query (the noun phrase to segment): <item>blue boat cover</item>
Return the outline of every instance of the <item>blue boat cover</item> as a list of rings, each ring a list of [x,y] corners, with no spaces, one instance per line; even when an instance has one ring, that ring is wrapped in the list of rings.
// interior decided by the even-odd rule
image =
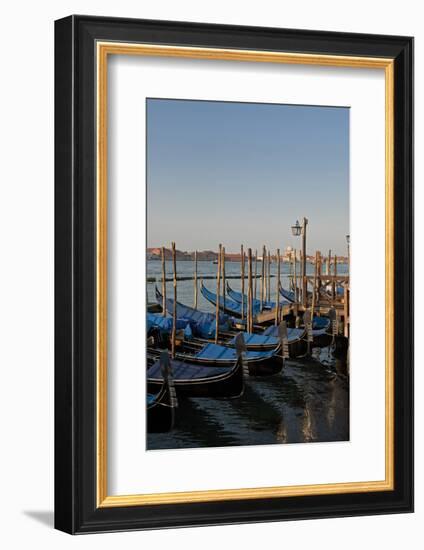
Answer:
[[[323,334],[327,331],[330,326],[331,321],[327,318],[323,317],[314,317],[313,324],[313,328],[312,332],[313,336],[318,336]],[[299,329],[293,328],[288,328],[288,336],[289,344],[291,340],[298,340],[302,336],[305,331],[304,327]],[[278,336],[278,327],[274,326],[269,326],[264,332],[264,334],[269,335]]]
[[[213,367],[190,364],[179,360],[171,360],[171,370],[173,379],[178,383],[178,381],[187,380],[205,380],[230,372],[234,367],[219,367],[211,366]],[[160,362],[158,359],[147,371],[147,376],[148,380],[163,380]]]
[[[280,344],[278,337],[275,337],[275,335],[259,334],[243,332],[243,336],[246,346],[271,346],[276,347]],[[230,342],[231,345],[235,345],[236,335]]]
[[[287,332],[288,340],[289,344],[294,342],[298,340],[303,336],[305,332],[305,328],[287,328]],[[272,325],[267,328],[264,332],[263,335],[273,336],[278,338],[278,326]]]
[[[215,338],[216,319],[215,314],[203,312],[177,302],[176,306],[177,318],[179,320],[183,320],[189,323],[192,331],[195,336],[201,337],[206,339]],[[219,330],[226,331],[230,329],[232,325],[232,321],[229,316],[221,313],[219,316]],[[173,311],[174,300],[170,298],[166,298],[166,309],[172,317]],[[156,287],[156,298],[159,304],[162,304],[162,295]]]
[[[235,315],[240,316],[242,315],[242,308],[241,303],[235,301],[229,298],[225,298],[225,309]],[[208,301],[214,305],[216,305],[217,299],[216,293],[213,293],[202,284],[201,287],[201,293]],[[260,305],[253,305],[253,315],[257,315],[260,311]],[[219,300],[219,305],[220,309],[224,309],[224,297],[220,295]],[[245,316],[247,313],[247,303],[245,303],[243,308]]]
[[[312,335],[315,337],[325,334],[329,328],[331,323],[330,319],[323,317],[314,317],[313,320],[312,331]]]
[[[323,317],[314,317],[312,334],[316,337],[326,333],[331,323],[330,319]],[[303,336],[305,332],[305,328],[288,328],[288,339],[289,343],[295,341],[299,339]],[[270,336],[274,336],[278,337],[278,327],[274,325],[269,327],[265,330],[263,334]]]
[[[329,327],[331,322],[329,318],[323,317],[314,317],[313,322],[313,331],[323,331],[325,332]]]
[[[159,328],[165,332],[169,332],[172,330],[173,322],[172,317],[168,316],[164,317],[163,315],[159,314],[148,313],[146,318],[147,322],[147,328],[148,332],[153,326]],[[176,326],[177,330],[183,329],[188,325],[188,321],[181,319],[177,319],[177,324]]]
[[[242,301],[243,293],[233,290],[227,282],[227,292],[231,299],[239,303],[243,302]],[[276,306],[276,302],[272,301],[263,301],[263,309],[274,309]],[[253,308],[257,307],[260,311],[260,300],[256,299],[252,299]],[[283,298],[279,305],[283,305],[289,302]],[[247,297],[248,296],[244,295],[244,304],[248,303],[247,302]]]
[[[216,360],[231,360],[235,361],[237,356],[235,348],[224,347],[217,344],[209,343],[203,347],[201,351],[200,351],[194,356],[199,359]],[[274,354],[274,350],[268,352],[260,351],[249,351],[245,352],[245,357],[247,361],[251,360],[271,358]]]
[[[293,303],[296,301],[295,297],[295,293],[291,291],[284,289],[281,285],[280,288],[280,293],[282,297],[288,301]]]

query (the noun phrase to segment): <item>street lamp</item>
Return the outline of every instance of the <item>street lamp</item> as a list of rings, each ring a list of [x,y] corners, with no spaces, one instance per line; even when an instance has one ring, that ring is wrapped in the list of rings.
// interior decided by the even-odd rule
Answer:
[[[346,235],[347,248],[348,258],[348,274],[350,270],[350,235]]]
[[[296,220],[296,224],[291,227],[293,236],[300,236],[302,231],[302,226],[300,225],[298,220]]]
[[[296,224],[291,227],[293,236],[302,236],[302,298],[303,306],[306,307],[307,303],[307,292],[306,269],[306,236],[308,220],[304,217],[302,221],[302,226],[297,219]]]

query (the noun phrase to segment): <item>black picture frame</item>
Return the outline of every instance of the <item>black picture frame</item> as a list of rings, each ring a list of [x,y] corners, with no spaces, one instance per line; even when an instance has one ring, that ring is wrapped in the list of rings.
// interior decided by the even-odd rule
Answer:
[[[82,16],[73,15],[55,22],[55,527],[71,534],[137,529],[226,524],[408,512],[413,511],[413,39],[409,37],[234,26]],[[395,489],[389,491],[191,503],[98,508],[96,502],[96,215],[96,163],[95,44],[98,40],[307,53],[392,58],[395,64],[394,145],[394,180],[395,290],[394,303],[396,326],[394,353],[394,461]]]

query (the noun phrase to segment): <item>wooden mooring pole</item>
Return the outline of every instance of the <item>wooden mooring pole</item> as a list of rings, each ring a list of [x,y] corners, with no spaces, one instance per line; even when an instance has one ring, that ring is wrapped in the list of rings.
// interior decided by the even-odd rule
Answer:
[[[177,314],[176,310],[177,304],[177,281],[176,258],[176,249],[175,242],[172,242],[172,251],[173,273],[173,284],[174,294],[173,313],[172,328],[171,349],[171,353],[173,360],[175,357],[176,335]]]
[[[271,267],[271,254],[269,249],[268,251],[268,269],[267,274],[268,278],[267,293],[267,298],[268,302],[270,301],[271,297],[271,273],[270,275]]]
[[[319,252],[317,251],[315,255],[314,274],[313,282],[312,299],[311,311],[312,323],[313,323],[314,314],[316,302],[317,287],[318,265]]]
[[[219,243],[218,261],[217,270],[217,275],[216,294],[217,298],[216,303],[216,317],[215,338],[215,343],[218,343],[219,332],[219,328],[220,294],[220,285],[221,265],[222,245]]]
[[[316,299],[318,303],[320,300],[321,295],[321,291],[322,267],[322,259],[321,252],[317,251],[316,255],[317,271],[317,297]]]
[[[276,300],[275,319],[275,323],[276,327],[279,324],[280,320],[280,308],[279,303],[280,305],[279,297],[280,269],[280,249],[277,249],[277,268],[276,289]]]
[[[307,308],[307,279],[306,275],[307,265],[307,253],[306,249],[307,237],[307,229],[308,221],[304,216],[302,226],[302,298],[303,306]]]
[[[298,294],[297,275],[297,265],[296,250],[295,248],[293,252],[294,254],[294,293],[295,303],[299,302],[298,301]]]
[[[226,280],[225,261],[225,248],[223,245],[222,250],[222,263],[221,267],[222,269],[223,297],[223,307],[225,313],[226,305]]]
[[[304,296],[304,287],[303,266],[303,253],[300,249],[299,254],[300,267],[301,271],[299,275],[299,288],[300,296],[299,301],[303,304],[301,305],[306,304],[307,306],[307,303]]]
[[[247,331],[252,334],[253,330],[253,316],[252,305],[253,299],[252,301],[253,296],[252,279],[252,252],[251,248],[248,248],[248,302],[247,327]]]
[[[257,256],[258,252],[256,248],[255,253],[255,275],[254,292],[254,298],[256,301],[257,293]]]
[[[264,304],[267,300],[268,290],[267,286],[268,282],[267,267],[268,269],[268,262],[267,257],[268,259],[268,253],[266,249],[265,250],[265,256],[263,260],[264,266]]]
[[[335,255],[334,258],[334,265],[333,272],[334,278],[332,284],[332,300],[334,303],[334,301],[337,297],[337,288],[336,284],[337,268],[337,255]]]
[[[162,313],[165,318],[166,315],[166,277],[165,256],[165,248],[163,245],[161,249],[162,261]]]
[[[242,321],[244,320],[244,316],[245,306],[244,302],[245,282],[244,278],[245,276],[245,265],[244,248],[242,243],[241,248],[241,317]]]
[[[260,309],[262,313],[263,308],[264,296],[264,282],[265,278],[264,274],[265,264],[265,259],[264,259],[266,252],[265,246],[263,246],[262,259],[261,274],[261,278],[260,299]]]
[[[198,305],[198,266],[197,249],[194,254],[194,309],[197,309]]]
[[[347,285],[345,285],[344,288],[344,302],[343,306],[344,324],[344,336],[349,339],[350,325],[349,311],[350,307],[349,301],[350,297],[349,293],[349,289]]]
[[[294,288],[294,270],[293,251],[291,251],[289,258],[289,272],[290,270],[289,276],[289,280],[290,282],[288,290],[293,290]]]

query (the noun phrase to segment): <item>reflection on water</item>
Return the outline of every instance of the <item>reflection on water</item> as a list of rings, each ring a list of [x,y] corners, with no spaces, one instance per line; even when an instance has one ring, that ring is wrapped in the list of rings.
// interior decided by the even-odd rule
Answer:
[[[172,432],[164,434],[149,434],[147,438],[147,449],[207,447],[285,443],[344,441],[349,440],[349,383],[345,365],[338,363],[326,365],[317,360],[301,360],[287,360],[283,372],[277,375],[268,377],[247,377],[245,391],[242,397],[233,400],[225,399],[203,399],[187,398],[179,402],[177,424]],[[328,353],[324,348],[320,355],[325,358]]]
[[[146,287],[147,296],[149,303],[155,303],[155,285],[161,290],[162,269],[160,261],[154,260],[147,261],[147,273],[148,281]],[[204,285],[214,292],[216,291],[216,280],[209,277],[216,277],[217,266],[210,262],[198,261],[198,281],[204,278]],[[188,306],[193,306],[194,302],[194,280],[179,280],[177,284],[177,296],[179,301]],[[241,266],[241,262],[226,262],[226,275],[228,278],[228,282],[233,289],[237,291],[241,291],[241,281],[240,276]],[[194,269],[193,262],[189,261],[177,261],[177,276],[183,278],[193,277]],[[271,300],[276,300],[277,281],[275,276],[277,273],[277,264],[272,262],[270,272],[273,276],[271,279]],[[281,283],[285,288],[289,288],[289,281],[290,267],[285,261],[281,267]],[[215,312],[215,307],[202,297],[199,291],[198,298],[198,308],[204,311]],[[171,261],[166,261],[166,278],[172,279],[173,268]],[[167,293],[169,297],[173,297],[173,284],[171,280],[166,283]],[[346,273],[347,266],[343,264],[338,264],[338,274]],[[314,265],[307,263],[307,274],[314,274]],[[259,298],[260,286],[260,280],[256,281],[256,294]],[[260,264],[258,264],[258,273],[260,273]],[[255,281],[253,284],[253,291],[255,286]]]

